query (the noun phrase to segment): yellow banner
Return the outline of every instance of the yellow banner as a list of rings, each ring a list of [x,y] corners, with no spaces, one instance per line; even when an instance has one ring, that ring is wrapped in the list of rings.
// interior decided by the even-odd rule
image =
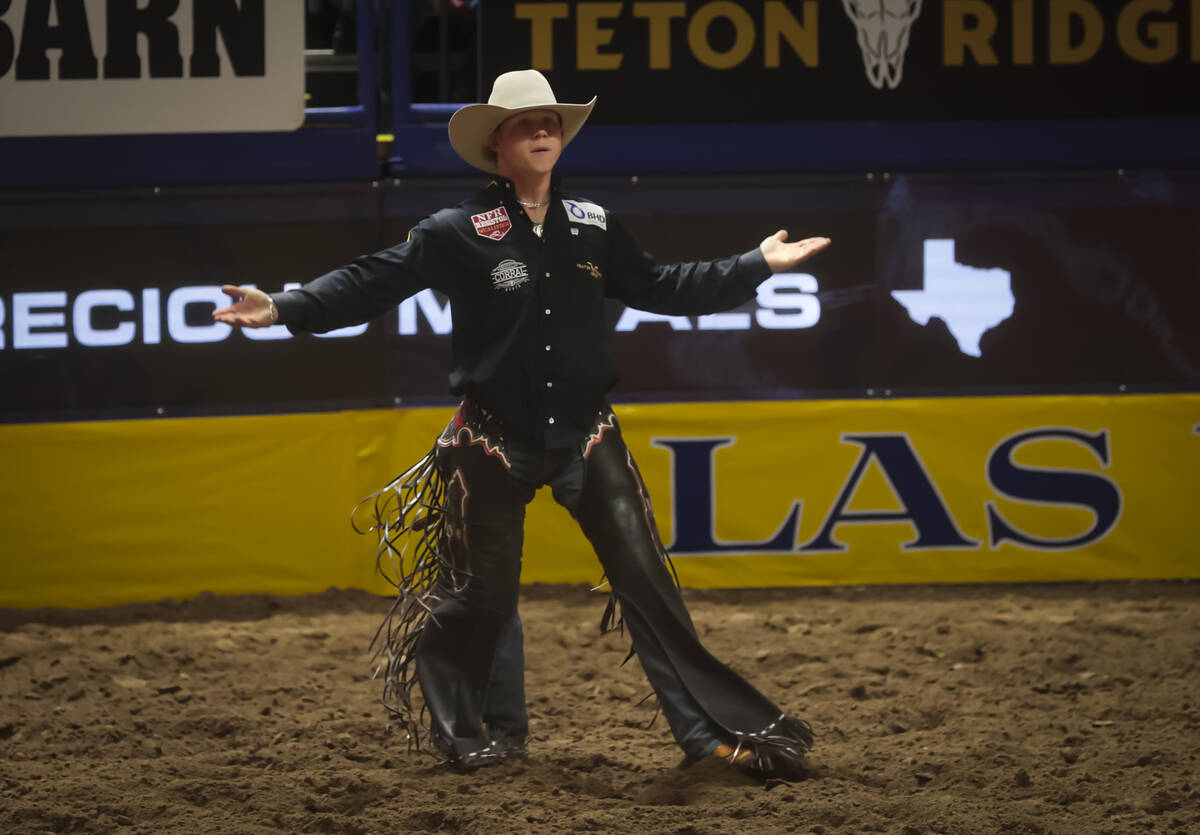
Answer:
[[[686,583],[698,586],[784,585],[1197,577],[1200,569],[1191,514],[1200,491],[1200,397],[1193,395],[1026,397],[755,403],[625,409],[622,421],[658,505],[659,525]]]
[[[1200,395],[977,398],[637,405],[617,409],[623,431],[651,491],[664,541],[670,545],[683,583],[696,587],[1200,577],[1191,519],[1200,485]],[[0,454],[7,475],[0,483],[0,607],[87,606],[213,593],[306,593],[333,586],[388,590],[374,574],[374,543],[350,532],[351,506],[427,451],[453,410],[417,409],[302,415],[0,426]],[[593,582],[600,576],[599,565],[569,516],[543,490],[529,511],[523,577],[526,582]]]

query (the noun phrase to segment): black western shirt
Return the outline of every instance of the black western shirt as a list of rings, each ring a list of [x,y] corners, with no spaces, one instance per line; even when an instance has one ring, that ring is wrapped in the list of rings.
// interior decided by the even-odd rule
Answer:
[[[617,378],[603,303],[606,296],[645,311],[675,315],[708,314],[739,306],[754,296],[757,285],[772,273],[759,249],[721,260],[660,266],[639,247],[614,215],[587,200],[564,197],[555,176],[541,238],[518,203],[511,181],[499,178],[455,208],[438,211],[415,226],[404,243],[358,259],[295,290],[273,295],[281,321],[293,332],[321,333],[374,318],[426,287],[439,291],[450,299],[453,322],[451,392],[472,397],[500,419],[514,440],[540,448],[566,447],[583,439]]]

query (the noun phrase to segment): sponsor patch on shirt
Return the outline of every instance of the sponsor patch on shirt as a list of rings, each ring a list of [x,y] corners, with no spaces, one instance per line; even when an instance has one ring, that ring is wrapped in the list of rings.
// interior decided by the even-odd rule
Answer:
[[[529,281],[528,269],[526,264],[510,259],[506,259],[497,264],[491,273],[492,287],[497,290],[508,291],[516,289]]]
[[[586,271],[594,278],[601,278],[602,276],[601,270],[589,260],[588,262],[576,264],[577,268]]]
[[[592,225],[607,230],[606,213],[602,207],[588,202],[573,200],[563,200],[563,204],[570,222],[577,224]]]
[[[505,207],[501,206],[493,210],[471,216],[472,222],[478,235],[497,241],[502,240],[512,227],[510,219]]]

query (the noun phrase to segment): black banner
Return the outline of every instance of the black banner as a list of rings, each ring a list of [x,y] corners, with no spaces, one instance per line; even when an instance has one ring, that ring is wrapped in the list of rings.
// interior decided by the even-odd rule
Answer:
[[[709,316],[668,317],[612,306],[613,346],[621,379],[616,398],[685,400],[833,396],[1200,389],[1200,333],[1192,325],[1200,297],[1200,181],[1186,176],[1109,177],[1048,182],[902,177],[881,181],[789,182],[592,184],[578,193],[619,212],[639,243],[663,262],[721,257],[748,249],[776,230],[832,237],[833,246],[792,273],[773,276],[743,308]],[[421,215],[451,202],[448,185],[427,191],[388,187],[282,195],[260,202],[240,192],[213,203],[210,191],[156,198],[89,197],[0,205],[0,264],[0,420],[19,420],[336,409],[447,401],[451,321],[447,301],[426,290],[372,323],[321,336],[292,336],[282,327],[246,332],[211,322],[222,282],[279,290],[401,240]],[[42,225],[15,224],[23,215]]]
[[[713,0],[646,0],[642,2],[576,2],[489,0],[481,5],[484,79],[487,85],[501,72],[532,67],[546,72],[562,101],[581,101],[600,96],[593,120],[602,123],[793,122],[839,120],[938,120],[1058,117],[1200,117],[1200,0]]]

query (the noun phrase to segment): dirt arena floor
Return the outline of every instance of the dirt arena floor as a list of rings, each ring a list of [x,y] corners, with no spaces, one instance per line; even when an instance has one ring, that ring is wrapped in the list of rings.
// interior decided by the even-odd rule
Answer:
[[[387,726],[365,646],[387,601],[363,592],[333,591],[309,597],[212,597],[85,611],[0,611],[0,832],[241,832],[540,832],[1061,833],[1200,832],[1200,583],[1147,583],[687,592],[689,604],[705,643],[788,710],[811,720],[817,735],[807,780],[762,783],[708,763],[684,771],[662,719],[646,730],[654,710],[636,662],[620,667],[626,646],[619,635],[597,635],[604,597],[577,587],[530,587],[524,595],[532,733],[529,758],[464,776],[406,749],[402,735]]]

